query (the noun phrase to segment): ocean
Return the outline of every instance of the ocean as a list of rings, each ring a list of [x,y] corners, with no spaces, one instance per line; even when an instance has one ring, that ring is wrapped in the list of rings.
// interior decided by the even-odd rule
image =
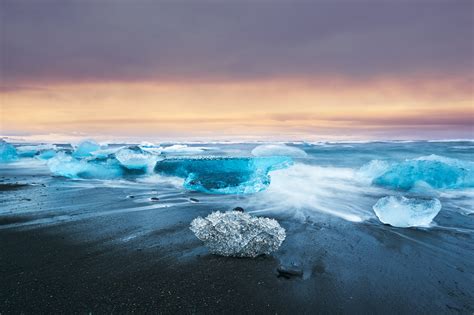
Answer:
[[[260,296],[263,300],[291,309],[277,301],[290,291],[289,299],[308,310],[317,305],[328,311],[423,311],[472,313],[474,309],[474,141],[410,141],[237,143],[97,144],[92,141],[76,146],[65,144],[48,145],[13,143],[14,149],[3,147],[3,161],[0,165],[1,181],[0,238],[9,248],[1,252],[3,268],[13,273],[6,273],[6,282],[21,292],[25,288],[14,284],[12,259],[20,260],[18,251],[25,251],[28,247],[18,235],[35,235],[40,238],[57,238],[69,246],[88,246],[90,250],[103,252],[104,257],[133,257],[137,251],[148,253],[126,268],[152,268],[158,261],[171,262],[176,266],[195,264],[200,268],[207,263],[217,264],[217,269],[226,273],[223,262],[233,258],[213,257],[189,229],[190,221],[199,216],[204,217],[214,211],[228,211],[241,206],[248,214],[276,219],[286,230],[286,238],[280,249],[265,258],[237,260],[249,274],[263,273],[266,283],[274,287],[274,297]],[[281,279],[275,271],[279,266],[292,266],[303,271],[300,279]],[[58,263],[44,261],[30,247],[31,259],[37,259],[43,269]],[[97,265],[104,262],[96,257],[90,269],[98,275]],[[36,267],[23,265],[32,274],[42,277]],[[9,298],[19,304],[27,301],[19,296]],[[315,297],[308,296],[307,290],[315,291]],[[433,210],[434,200],[442,206]],[[26,287],[31,289],[33,285],[30,278]],[[107,305],[97,311],[110,311]],[[382,202],[387,196],[393,203]],[[117,267],[123,275],[125,266]],[[60,275],[68,277],[65,269]]]

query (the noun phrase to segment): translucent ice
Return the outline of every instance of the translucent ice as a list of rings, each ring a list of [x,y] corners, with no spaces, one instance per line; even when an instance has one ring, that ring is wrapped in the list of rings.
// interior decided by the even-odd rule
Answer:
[[[440,201],[436,198],[430,199],[407,198],[402,196],[390,196],[379,199],[378,201],[373,207],[375,213],[381,222],[387,224],[397,227],[402,227],[425,226],[429,225],[433,219],[439,212],[442,206]]]
[[[153,168],[155,164],[159,157],[141,149],[140,147],[136,146],[131,146],[133,147],[123,148],[116,152],[115,155],[116,159],[121,163],[121,165],[128,169],[135,170],[145,170],[149,168]]]
[[[306,152],[298,148],[285,145],[273,144],[266,145],[260,145],[254,148],[251,153],[255,156],[286,156],[298,158],[299,157],[305,157],[307,156]]]
[[[5,141],[0,139],[0,162],[9,162],[17,160],[18,158],[17,152],[14,146],[10,144]]]
[[[99,144],[92,140],[85,140],[78,145],[73,154],[74,157],[87,157],[92,155],[91,153],[95,151],[100,150],[101,148]]]
[[[268,218],[254,217],[246,213],[235,211],[230,211],[223,213],[218,211],[212,213],[205,218],[199,217],[193,220],[191,223],[190,229],[195,233],[196,237],[205,243],[211,253],[224,256],[247,257],[255,257],[264,254],[269,254],[279,248],[286,236],[285,230],[279,224],[276,220]]]
[[[373,161],[360,169],[369,175],[372,171],[373,178],[372,182],[377,185],[405,190],[411,189],[418,184],[426,184],[433,188],[459,188],[474,187],[474,163],[472,162],[457,160],[434,155],[423,157],[416,159],[408,160],[398,163],[389,164],[385,162],[376,163]]]
[[[82,178],[105,179],[116,178],[123,175],[123,169],[117,160],[108,158],[103,159],[99,158],[92,158],[80,160],[74,157],[61,152],[54,157],[48,160],[47,164],[51,172],[56,175],[71,178]]]
[[[278,169],[287,167],[292,164],[291,158],[285,157],[194,157],[192,158],[170,158],[156,163],[155,172],[166,175],[170,175],[185,178],[184,186],[186,189],[216,194],[242,194],[259,192],[267,188],[270,183],[270,179],[269,172]]]

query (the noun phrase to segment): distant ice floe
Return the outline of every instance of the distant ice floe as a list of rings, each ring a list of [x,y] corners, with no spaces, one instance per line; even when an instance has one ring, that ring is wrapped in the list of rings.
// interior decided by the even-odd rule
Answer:
[[[401,196],[389,196],[379,199],[378,202],[372,207],[375,213],[381,222],[396,227],[405,227],[428,226],[439,212],[442,206],[440,201],[435,198],[431,199],[409,198]]]
[[[215,194],[242,194],[255,193],[264,190],[269,186],[270,182],[269,172],[290,166],[294,162],[288,157],[223,157],[201,156],[202,157],[168,158],[157,162],[155,168],[155,172],[162,175],[168,175],[180,177],[185,179],[184,187],[189,190]]]
[[[391,163],[383,161],[374,160],[364,166],[359,170],[362,177],[371,178],[373,184],[385,187],[405,190],[409,190],[420,184],[425,184],[436,189],[450,189],[474,187],[474,163],[472,162],[453,159],[435,155],[431,155],[396,163]]]
[[[210,148],[203,147],[191,146],[180,144],[177,144],[166,147],[159,148],[162,153],[199,153],[207,150]]]
[[[286,237],[285,229],[281,227],[277,221],[269,218],[257,217],[251,216],[250,214],[236,211],[230,211],[223,213],[218,211],[212,213],[205,218],[199,217],[192,221],[190,228],[195,234],[197,238],[204,242],[211,253],[224,256],[245,257],[256,257],[263,254],[269,254],[275,251],[279,248]]]
[[[1,139],[0,140],[0,162],[7,163],[5,162],[10,162],[14,161],[18,159],[18,155],[17,151],[14,146]]]
[[[266,144],[264,145],[260,145],[254,148],[251,152],[252,155],[257,156],[287,156],[295,158],[299,158],[306,157],[307,153],[301,149],[294,147],[289,146],[282,144]]]

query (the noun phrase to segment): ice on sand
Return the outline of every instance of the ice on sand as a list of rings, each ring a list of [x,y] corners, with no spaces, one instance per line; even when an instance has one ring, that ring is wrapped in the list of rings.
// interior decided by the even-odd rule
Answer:
[[[255,257],[264,254],[269,254],[279,248],[286,236],[285,229],[281,227],[277,221],[273,219],[260,217],[254,217],[247,213],[236,211],[221,212],[217,211],[212,213],[205,218],[199,217],[193,220],[191,224],[190,229],[195,233],[196,237],[205,243],[211,253],[224,256],[247,257]]]
[[[430,199],[412,198],[408,198],[401,196],[389,196],[379,199],[378,201],[373,207],[375,213],[381,222],[387,224],[398,227],[428,226],[439,212],[442,206],[440,201],[436,198]]]

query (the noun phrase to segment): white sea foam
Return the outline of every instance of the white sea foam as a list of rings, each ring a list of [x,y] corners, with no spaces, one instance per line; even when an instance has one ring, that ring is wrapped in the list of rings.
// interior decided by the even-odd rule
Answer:
[[[323,167],[301,164],[297,164],[290,168],[276,171],[271,173],[271,185],[267,190],[251,197],[249,207],[257,212],[273,211],[278,212],[284,211],[293,213],[297,217],[305,218],[315,213],[324,213],[354,222],[360,222],[374,216],[371,209],[373,204],[384,191],[380,188],[374,187],[367,183],[358,179],[357,172],[349,168]]]

